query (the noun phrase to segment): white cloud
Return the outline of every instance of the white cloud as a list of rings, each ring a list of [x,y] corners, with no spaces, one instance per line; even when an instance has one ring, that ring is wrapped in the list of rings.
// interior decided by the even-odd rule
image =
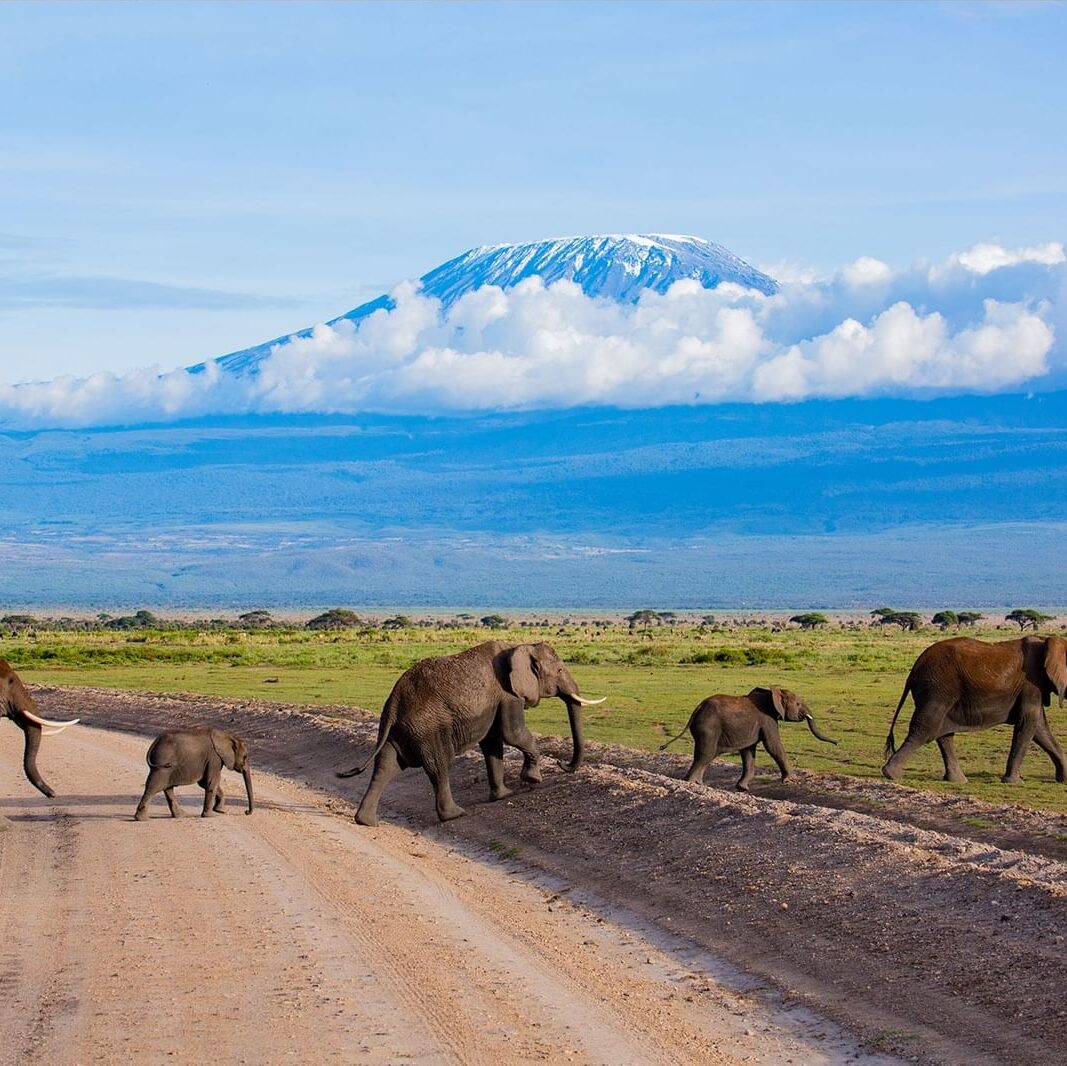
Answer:
[[[562,281],[547,288],[535,277],[508,291],[489,286],[465,296],[446,312],[408,283],[394,290],[395,310],[376,312],[356,327],[345,321],[276,346],[255,375],[236,378],[211,365],[205,373],[143,371],[0,388],[0,421],[12,425],[83,425],[139,422],[220,412],[441,412],[605,404],[637,407],[728,400],[760,402],[937,391],[993,391],[1030,385],[1065,367],[1055,336],[1067,313],[1067,267],[1061,244],[1012,250],[981,244],[938,265],[918,264],[899,273],[873,257],[862,257],[826,278],[790,280],[772,297],[731,284],[707,291],[694,281],[679,281],[665,294],[648,292],[633,306],[586,297],[576,285]]]
[[[977,244],[970,249],[954,257],[961,265],[975,274],[984,275],[1001,268],[1028,262],[1041,264],[1047,266],[1061,264],[1065,261],[1064,247],[1061,242],[1050,242],[1044,245],[1014,249],[1006,249],[996,244],[986,243]]]

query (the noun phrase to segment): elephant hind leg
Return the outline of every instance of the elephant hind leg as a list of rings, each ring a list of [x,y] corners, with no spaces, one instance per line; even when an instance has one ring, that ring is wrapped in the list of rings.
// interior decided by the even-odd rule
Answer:
[[[955,749],[953,733],[949,733],[937,738],[937,743],[941,752],[945,768],[944,781],[963,784],[967,782],[967,778],[960,766]]]
[[[742,762],[742,774],[735,786],[738,791],[748,792],[754,775],[755,767],[755,762],[756,744],[753,744],[741,750],[740,754]]]
[[[168,788],[171,771],[169,767],[152,767],[147,777],[143,794],[137,806],[134,816],[135,820],[142,821],[148,818],[146,807],[155,794]]]
[[[907,737],[893,756],[882,767],[883,776],[896,782],[902,776],[904,765],[919,748],[936,739],[943,731],[944,723],[949,716],[951,706],[925,704],[922,708],[917,708],[911,720]]]
[[[503,739],[498,729],[494,728],[479,744],[485,760],[490,792],[490,798],[495,801],[512,795],[512,791],[505,785],[503,752],[504,748]]]
[[[379,799],[385,787],[401,771],[397,750],[392,744],[387,742],[376,757],[371,780],[354,818],[358,824],[373,827],[378,825],[377,811]]]
[[[693,761],[685,776],[686,782],[702,783],[708,767],[718,754],[717,750],[720,732],[716,727],[699,732],[694,735],[695,744]]]
[[[180,805],[175,794],[173,787],[168,787],[164,789],[164,794],[172,817],[177,818],[183,816]]]
[[[1021,775],[1021,766],[1027,750],[1034,739],[1038,730],[1038,719],[1037,714],[1024,710],[1014,728],[1013,735],[1005,772],[1001,780],[1005,783],[1020,783],[1024,780]]]

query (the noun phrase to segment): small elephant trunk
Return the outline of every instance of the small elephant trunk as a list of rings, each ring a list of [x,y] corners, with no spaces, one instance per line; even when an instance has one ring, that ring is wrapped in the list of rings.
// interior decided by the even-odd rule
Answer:
[[[821,741],[836,745],[838,742],[822,733],[816,725],[812,715],[808,714],[804,718],[812,734]]]
[[[248,804],[246,814],[253,814],[254,804],[253,787],[250,769],[246,763],[242,771],[247,795],[247,800]]]

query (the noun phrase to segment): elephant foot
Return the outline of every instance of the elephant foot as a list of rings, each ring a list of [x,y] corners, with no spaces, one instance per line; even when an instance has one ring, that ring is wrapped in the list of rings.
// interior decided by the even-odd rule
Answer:
[[[891,767],[889,763],[888,763],[883,766],[881,771],[883,776],[889,780],[896,782],[900,780],[901,772]]]
[[[362,807],[356,812],[355,819],[356,823],[368,827],[378,827],[378,819],[375,812],[364,812]]]
[[[791,773],[785,773],[780,775],[780,781],[785,784],[794,780],[794,775]]]
[[[539,770],[538,772],[524,773],[521,774],[521,781],[526,785],[533,787],[540,785],[543,781],[543,778]]]
[[[1024,780],[1020,774],[1004,774],[1001,779],[1002,783],[1021,784]]]
[[[466,809],[454,804],[450,807],[437,810],[438,817],[441,822],[445,822],[453,820],[466,814]]]
[[[946,773],[942,779],[947,782],[959,784],[965,784],[969,781],[966,775],[960,772],[950,774]]]
[[[498,789],[490,791],[490,797],[491,801],[498,801],[507,797],[513,795],[513,790],[505,786],[502,786]]]
[[[750,783],[745,781],[740,781],[734,786],[737,791],[748,793],[750,790]]]
[[[133,817],[135,821],[144,821],[148,819],[147,811],[138,808]]]
[[[210,818],[215,816],[216,812],[212,811],[203,811],[201,815],[202,818]]]

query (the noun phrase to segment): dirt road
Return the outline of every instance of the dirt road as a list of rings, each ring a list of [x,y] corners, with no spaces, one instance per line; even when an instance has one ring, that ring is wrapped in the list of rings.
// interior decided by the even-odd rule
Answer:
[[[39,765],[65,799],[57,805],[34,797],[18,773],[17,731],[0,729],[0,805],[20,821],[17,833],[4,834],[0,901],[6,929],[26,927],[2,979],[17,995],[0,997],[11,1048],[48,1047],[54,1061],[102,1060],[138,1045],[147,1060],[179,1061],[209,1047],[226,1047],[225,1061],[286,1061],[339,1049],[344,1061],[419,1061],[839,1062],[891,1053],[907,1060],[947,1063],[1061,1062],[1067,1031],[1067,867],[1059,857],[1061,821],[967,802],[908,789],[804,775],[786,790],[762,777],[753,797],[676,780],[686,758],[591,745],[589,763],[573,776],[547,762],[545,785],[488,804],[481,757],[464,757],[456,767],[453,789],[469,815],[440,827],[422,772],[408,771],[386,791],[379,830],[356,829],[349,820],[364,781],[338,781],[333,772],[370,748],[377,719],[330,708],[311,712],[270,704],[81,689],[40,691],[43,713],[151,735],[165,725],[214,721],[244,734],[257,762],[285,779],[259,778],[266,808],[252,817],[170,823],[161,799],[149,823],[127,823],[141,785],[144,741],[77,728],[45,741]],[[158,1025],[136,1027],[142,989],[163,1014]],[[103,961],[100,972],[77,960],[83,942]],[[13,902],[29,894],[38,906],[30,921]],[[43,858],[27,859],[35,833],[48,843]],[[14,1000],[44,1010],[44,1022],[12,1008]],[[712,782],[731,784],[737,768],[723,766]],[[226,955],[222,928],[242,934]],[[205,930],[197,941],[179,935],[190,923]],[[191,858],[211,871],[205,891]],[[568,745],[547,740],[545,751],[564,756]]]
[[[0,835],[0,1060],[6,1063],[223,1062],[499,1063],[504,1062],[644,1063],[825,1062],[874,1059],[826,1021],[745,989],[697,950],[658,947],[645,935],[512,874],[506,846],[481,863],[404,826],[357,830],[346,807],[303,785],[257,771],[258,811],[244,817],[239,777],[232,776],[227,816],[171,820],[160,796],[143,824],[130,820],[144,775],[144,738],[78,726],[47,742],[40,764],[61,797],[51,801],[33,792],[21,776],[21,736],[11,727],[0,730],[0,806],[14,826]],[[198,788],[184,790],[189,815],[198,814]]]

